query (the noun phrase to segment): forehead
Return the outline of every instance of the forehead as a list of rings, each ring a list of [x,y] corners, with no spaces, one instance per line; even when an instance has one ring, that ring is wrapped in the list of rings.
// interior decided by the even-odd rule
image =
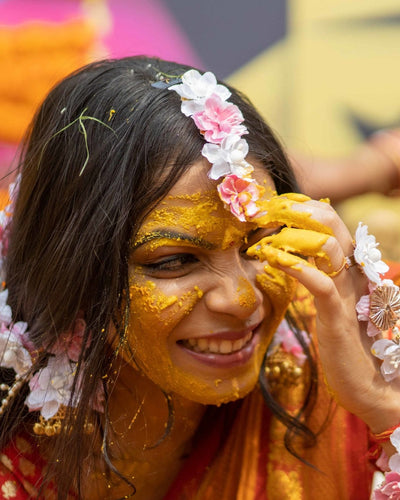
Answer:
[[[204,161],[200,161],[191,167],[179,180],[169,192],[148,215],[141,227],[136,238],[136,243],[151,237],[152,235],[168,231],[172,233],[186,234],[194,238],[209,241],[214,245],[226,248],[239,241],[250,231],[256,227],[254,223],[248,222],[241,222],[226,209],[217,192],[217,184],[223,180],[214,181],[209,179],[207,175],[210,165]],[[273,195],[274,189],[273,182],[263,167],[257,166],[253,176],[259,184],[265,187],[265,196],[269,198]]]

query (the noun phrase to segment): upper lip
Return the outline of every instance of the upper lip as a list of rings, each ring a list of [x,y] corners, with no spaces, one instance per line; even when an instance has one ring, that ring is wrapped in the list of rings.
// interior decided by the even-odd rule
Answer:
[[[241,339],[245,337],[250,333],[257,329],[261,325],[261,321],[245,329],[237,331],[233,330],[221,331],[216,333],[187,338],[181,340],[197,339],[201,339],[203,338],[209,340],[215,339],[216,340],[231,340],[233,341]]]

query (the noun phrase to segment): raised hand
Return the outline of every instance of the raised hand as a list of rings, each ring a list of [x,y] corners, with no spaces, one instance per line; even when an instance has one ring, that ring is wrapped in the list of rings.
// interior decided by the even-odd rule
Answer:
[[[383,378],[379,369],[380,363],[371,353],[372,339],[366,335],[366,322],[359,322],[357,318],[356,305],[362,295],[368,293],[368,280],[359,266],[348,266],[354,251],[353,239],[345,225],[333,208],[327,202],[315,201],[302,195],[287,193],[262,202],[261,215],[255,220],[260,227],[275,227],[283,229],[262,239],[247,250],[248,255],[267,262],[266,267],[271,266],[281,269],[304,285],[314,295],[317,312],[317,330],[319,350],[327,384],[337,400],[344,407],[364,420],[375,433],[399,423],[400,419],[400,384],[395,380],[388,384]]]

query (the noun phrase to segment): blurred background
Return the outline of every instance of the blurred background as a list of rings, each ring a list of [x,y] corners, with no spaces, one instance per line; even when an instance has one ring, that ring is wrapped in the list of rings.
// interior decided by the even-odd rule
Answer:
[[[37,106],[54,83],[74,69],[96,58],[140,54],[153,55],[211,70],[247,94],[289,149],[314,158],[338,158],[348,155],[361,143],[377,130],[400,127],[400,2],[396,0],[249,0],[203,0],[199,2],[184,0],[0,0],[0,174],[5,175],[12,167],[16,150]],[[341,203],[337,208],[353,232],[359,220],[367,224],[380,242],[385,258],[400,260],[400,203],[399,198],[368,194]],[[314,168],[321,168],[317,161],[310,169],[310,176]]]

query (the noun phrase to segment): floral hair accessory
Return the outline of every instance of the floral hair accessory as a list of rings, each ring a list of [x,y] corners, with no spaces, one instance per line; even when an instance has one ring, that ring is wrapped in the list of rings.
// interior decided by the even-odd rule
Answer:
[[[388,265],[381,260],[381,253],[378,249],[378,244],[374,236],[368,233],[368,227],[360,222],[356,230],[355,237],[355,241],[354,258],[357,263],[370,281],[378,286],[381,282],[380,274],[385,274],[389,269]]]
[[[358,321],[368,321],[367,335],[371,337],[381,334],[385,337],[375,341],[371,348],[372,354],[382,361],[380,368],[384,381],[389,382],[400,376],[400,289],[390,279],[383,279],[382,275],[388,271],[389,267],[381,259],[381,255],[375,237],[369,234],[367,226],[359,223],[355,236],[355,242],[354,259],[369,280],[369,293],[361,297],[356,306]],[[378,435],[378,442],[389,438],[397,452],[386,461],[381,458],[377,462],[378,466],[382,464],[385,471],[384,482],[373,493],[372,498],[376,500],[391,499],[400,500],[400,426],[396,426]]]
[[[167,86],[168,90],[174,91],[180,95],[182,101],[181,110],[185,115],[192,118],[206,142],[202,150],[202,154],[212,165],[208,175],[211,179],[217,180],[224,176],[223,180],[218,186],[218,191],[221,199],[235,217],[242,221],[253,218],[259,211],[256,202],[264,190],[251,176],[255,168],[245,160],[249,150],[247,142],[243,137],[249,132],[243,124],[244,118],[238,106],[228,101],[231,93],[227,87],[218,83],[213,73],[207,72],[202,75],[196,70],[190,70],[182,75],[181,83]]]
[[[13,385],[1,384],[0,391],[7,391],[7,396],[0,402],[0,414],[2,414],[10,401],[17,393],[24,383],[29,382],[30,391],[26,398],[25,403],[30,411],[40,411],[41,418],[47,421],[56,415],[62,407],[77,405],[80,393],[78,380],[76,393],[71,403],[72,389],[78,366],[78,359],[81,352],[86,325],[82,314],[78,315],[73,324],[71,331],[65,332],[48,352],[49,356],[46,364],[35,372],[34,363],[38,353],[29,338],[28,324],[24,322],[14,322],[11,308],[7,302],[8,298],[8,290],[4,289],[0,294],[0,367],[14,370],[16,377]],[[7,253],[9,228],[12,219],[13,205],[18,186],[19,178],[16,183],[10,185],[9,194],[11,202],[0,214],[0,273],[3,278],[4,260]],[[92,405],[93,409],[97,411],[103,411],[102,401],[103,393],[101,383]]]
[[[391,456],[388,461],[384,460],[382,461],[387,472],[384,477],[384,482],[373,493],[372,500],[400,500],[400,425],[394,429],[389,438],[391,443],[396,450],[396,453]]]
[[[354,254],[354,258],[361,270],[365,273],[369,280],[369,293],[361,297],[356,306],[358,321],[368,321],[367,336],[374,337],[382,332],[385,338],[376,340],[372,346],[371,351],[373,355],[382,361],[381,372],[384,379],[389,382],[400,375],[400,289],[390,280],[380,277],[390,268],[381,259],[381,253],[377,248],[378,244],[373,236],[368,233],[368,227],[360,222],[356,232],[356,238]]]

